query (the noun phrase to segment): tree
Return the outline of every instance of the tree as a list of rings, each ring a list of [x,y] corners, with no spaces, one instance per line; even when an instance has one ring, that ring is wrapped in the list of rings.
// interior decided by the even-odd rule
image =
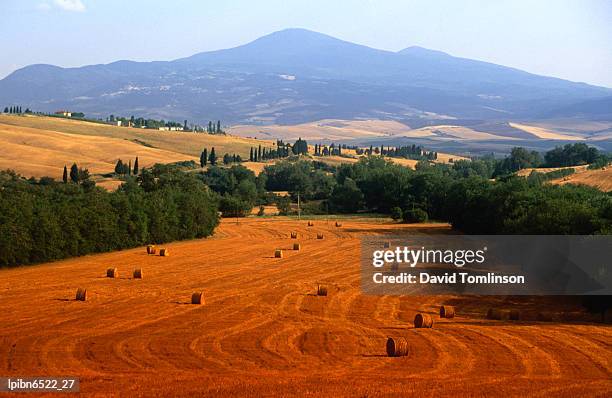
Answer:
[[[63,182],[66,183],[68,182],[68,174],[67,167],[65,164],[63,172]]]
[[[119,159],[116,164],[115,169],[115,174],[121,175],[125,174],[124,170],[125,168],[124,164],[121,159]]]
[[[307,154],[308,152],[308,145],[306,141],[299,138],[294,144],[292,148],[293,153],[297,155],[303,154]]]
[[[135,160],[134,166],[133,173],[135,176],[138,176],[139,172],[139,162],[138,155]]]
[[[279,215],[288,215],[291,209],[291,201],[289,197],[285,196],[278,196],[276,200],[276,205],[279,212]]]
[[[127,174],[130,175],[131,175],[132,169],[132,164],[130,159],[129,162],[129,166],[128,164]]]
[[[250,150],[249,161],[253,162],[254,161],[253,154],[253,149],[251,146]]]
[[[206,148],[201,152],[200,161],[200,167],[202,167],[202,168],[206,166],[208,158],[207,154],[207,150]]]
[[[218,120],[217,123],[217,130],[216,128],[217,133],[221,133],[221,127],[220,120]]]
[[[397,206],[391,209],[391,218],[394,220],[401,220],[403,217],[403,213],[401,208]]]
[[[262,157],[262,148],[260,144],[258,147],[258,150],[257,159],[261,161]]]
[[[90,181],[90,174],[88,170],[88,169],[79,168],[78,171],[78,178],[79,182],[84,183],[89,182],[93,183],[93,181]],[[94,185],[95,187],[95,182]]]
[[[225,153],[223,157],[223,162],[225,165],[229,165],[230,164],[232,160],[231,161],[231,156],[227,153]]]
[[[422,209],[418,208],[413,209],[407,210],[403,212],[403,218],[404,222],[409,223],[422,223],[427,221],[428,220],[428,216],[427,212]]]
[[[4,113],[9,113],[9,108],[7,107],[4,108]]]
[[[79,180],[79,171],[78,167],[76,163],[73,163],[70,170],[70,177],[71,181],[78,184]]]
[[[213,147],[212,146],[211,151],[209,157],[209,161],[212,166],[216,165],[217,160],[217,156],[215,152],[215,148]]]
[[[208,133],[212,133],[214,132],[213,130],[212,121],[209,121],[208,126],[208,130],[207,128]]]
[[[364,196],[362,192],[358,187],[355,181],[347,177],[342,184],[335,187],[329,200],[330,209],[343,213],[354,213],[362,208]]]

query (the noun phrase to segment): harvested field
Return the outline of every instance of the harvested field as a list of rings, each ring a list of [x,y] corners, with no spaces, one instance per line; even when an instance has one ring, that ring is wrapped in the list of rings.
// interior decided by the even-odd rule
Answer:
[[[236,153],[247,159],[251,147],[272,147],[274,142],[224,135],[216,135],[166,131],[121,127],[83,121],[41,116],[16,116],[1,114],[0,119],[0,144],[4,148],[0,160],[0,169],[11,168],[28,177],[51,176],[60,181],[64,165],[70,167],[73,162],[88,169],[93,174],[113,173],[116,162],[120,158],[127,161],[139,156],[139,167],[148,167],[156,163],[168,163],[189,160],[198,162],[201,149],[214,147],[220,156],[225,153]],[[113,189],[119,184],[115,179],[100,179],[101,186]],[[248,165],[257,172],[258,165]]]
[[[484,315],[490,307],[521,309],[521,313],[581,311],[578,305],[554,298],[521,298],[433,296],[364,296],[360,290],[359,256],[361,235],[386,234],[447,233],[447,225],[411,226],[345,218],[342,229],[320,220],[310,229],[305,221],[254,219],[223,220],[214,238],[168,244],[173,257],[150,256],[141,248],[0,271],[0,375],[7,376],[71,375],[81,377],[81,391],[86,394],[136,396],[282,396],[422,396],[425,390],[427,396],[610,396],[612,389],[612,327],[583,320],[569,324],[554,322],[487,320]],[[288,248],[293,244],[286,231],[297,231],[305,249],[276,260],[270,257],[275,247]],[[387,357],[387,337],[405,337],[409,347],[408,357]],[[436,317],[434,329],[413,329],[412,321],[418,312]],[[100,273],[111,264],[120,264],[120,278],[111,281]],[[452,319],[437,318],[441,304],[455,306],[457,315]],[[192,293],[206,291],[206,305],[190,305]],[[146,268],[146,278],[136,281],[124,274],[136,268]],[[87,302],[75,301],[75,293],[78,287],[88,288]],[[317,297],[314,290],[320,283],[329,289],[328,297]],[[326,239],[317,241],[316,234],[324,232]]]
[[[588,170],[586,165],[581,165],[581,166],[550,168],[530,168],[519,170],[516,175],[523,176],[529,176],[533,170],[534,171],[542,173],[546,173],[558,170],[573,168],[575,173],[556,179],[550,181],[550,183],[560,185],[569,184],[584,185],[593,187],[606,192],[612,191],[612,167],[609,166],[601,169]]]

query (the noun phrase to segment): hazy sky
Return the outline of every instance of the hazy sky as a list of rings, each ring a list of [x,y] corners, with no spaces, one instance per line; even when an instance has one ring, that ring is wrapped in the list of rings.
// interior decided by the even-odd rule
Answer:
[[[277,30],[292,27],[306,28],[372,47],[396,51],[414,45],[444,51],[453,55],[482,60],[519,68],[530,72],[612,87],[612,0],[388,0],[223,0],[219,1],[185,0],[162,1],[148,0],[0,0],[0,78],[25,65],[36,63],[47,63],[62,66],[77,66],[95,63],[107,63],[121,59],[142,60],[167,60],[187,56],[197,52],[236,46]]]

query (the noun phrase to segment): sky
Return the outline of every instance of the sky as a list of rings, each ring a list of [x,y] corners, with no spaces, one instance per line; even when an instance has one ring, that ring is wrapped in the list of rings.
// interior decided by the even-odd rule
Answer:
[[[517,68],[534,73],[603,86],[612,87],[612,0],[289,0],[172,0],[0,0],[0,79],[23,66],[40,63],[69,67],[111,62],[124,59],[143,61],[176,59],[199,52],[233,47],[285,28],[306,28],[342,39],[376,48],[395,51],[414,45],[446,52],[452,55],[480,60]]]

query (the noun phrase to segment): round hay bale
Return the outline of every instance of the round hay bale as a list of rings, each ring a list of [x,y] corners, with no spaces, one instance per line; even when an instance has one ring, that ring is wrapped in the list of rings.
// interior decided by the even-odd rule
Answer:
[[[399,357],[408,355],[408,343],[405,338],[399,337],[401,338],[393,338],[389,337],[387,340],[386,347],[387,355],[390,357]]]
[[[169,256],[169,250],[165,248],[160,248],[159,253],[159,255],[165,257]]]
[[[342,227],[342,223],[338,222],[335,222],[335,226],[338,227]]]
[[[521,316],[521,314],[519,310],[513,309],[515,310],[510,310],[509,315],[509,319],[512,320],[516,321],[520,320]]]
[[[276,249],[274,255],[275,258],[283,258],[283,251],[280,249]]]
[[[108,269],[106,274],[108,278],[118,278],[118,272],[117,268],[110,268]]]
[[[76,300],[79,301],[86,301],[87,299],[87,289],[82,288],[78,288],[76,294]]]
[[[135,269],[133,273],[133,278],[136,279],[142,279],[143,277],[143,272],[141,268],[137,268],[139,269]]]
[[[317,239],[322,240],[324,237],[323,233],[318,233],[317,235]]]
[[[317,288],[317,295],[320,296],[327,296],[328,293],[327,288],[326,286],[319,285]]]
[[[486,318],[492,320],[502,320],[504,317],[504,313],[502,310],[495,308],[490,308],[487,312]]]
[[[430,314],[419,313],[415,316],[414,323],[415,328],[432,328],[434,323],[432,318]]]
[[[194,304],[203,304],[203,292],[194,292],[191,297],[191,303]]]
[[[294,243],[293,246],[293,250],[295,251],[299,251],[301,249],[301,245],[298,243]]]
[[[291,232],[291,239],[297,239],[298,235],[297,232]]]
[[[440,308],[440,318],[454,318],[455,314],[455,310],[453,306],[446,305],[442,305]]]
[[[155,249],[155,245],[147,245],[146,251],[147,249],[147,254],[155,254],[156,250]]]
[[[390,244],[391,246],[390,242],[384,242],[384,248],[390,248]]]
[[[314,222],[310,221],[308,221],[308,226],[310,227],[314,226]]]

